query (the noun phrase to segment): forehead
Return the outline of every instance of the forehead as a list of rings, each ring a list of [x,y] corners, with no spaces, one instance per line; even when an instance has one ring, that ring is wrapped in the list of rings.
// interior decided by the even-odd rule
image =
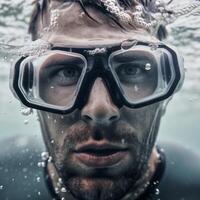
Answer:
[[[50,30],[42,34],[42,38],[46,40],[51,43],[71,45],[84,46],[107,44],[119,43],[125,40],[129,39],[133,39],[148,42],[155,42],[158,40],[150,35],[146,30],[142,29],[136,29],[132,26],[129,25],[124,27],[124,30],[118,25],[104,13],[95,8],[87,7],[87,11],[93,19],[87,16],[79,4],[70,2],[62,4],[57,2],[55,4],[54,1],[49,4],[50,7],[48,15],[46,15],[46,25]]]

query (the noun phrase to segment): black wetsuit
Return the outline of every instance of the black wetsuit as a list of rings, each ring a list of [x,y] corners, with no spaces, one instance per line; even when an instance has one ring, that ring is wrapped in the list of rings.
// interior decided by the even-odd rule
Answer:
[[[9,140],[0,145],[6,147],[0,151],[0,200],[49,200],[56,199],[56,196],[51,188],[51,182],[48,181],[48,175],[44,173],[45,169],[41,167],[38,167],[38,162],[41,160],[40,155],[42,149],[36,145],[29,143],[25,145],[17,145]],[[200,200],[200,157],[192,152],[180,146],[172,144],[160,144],[158,150],[161,156],[161,161],[153,178],[150,185],[144,194],[138,200]]]

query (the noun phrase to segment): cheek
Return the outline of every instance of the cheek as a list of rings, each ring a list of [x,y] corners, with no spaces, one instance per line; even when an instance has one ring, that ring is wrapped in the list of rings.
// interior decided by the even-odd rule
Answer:
[[[159,104],[154,104],[152,105],[137,109],[132,109],[125,107],[124,106],[121,110],[121,118],[133,127],[135,128],[139,135],[143,135],[148,133],[150,130],[152,126],[152,124],[157,123],[159,123],[160,120],[159,119],[155,119],[157,116],[160,109],[160,108]]]
[[[75,112],[69,115],[59,115],[40,111],[38,114],[41,128],[43,135],[44,141],[47,147],[48,151],[53,152],[51,151],[55,151],[55,149],[59,148],[61,141],[65,134],[68,130],[71,125],[75,122],[73,121],[77,121],[76,117],[77,113]]]
[[[44,133],[49,135],[49,137],[56,138],[63,134],[63,133],[67,131],[67,129],[71,126],[76,122],[80,120],[79,117],[80,115],[78,110],[75,111],[69,114],[65,115],[56,114],[44,112],[40,112],[39,115],[41,127],[45,127]]]

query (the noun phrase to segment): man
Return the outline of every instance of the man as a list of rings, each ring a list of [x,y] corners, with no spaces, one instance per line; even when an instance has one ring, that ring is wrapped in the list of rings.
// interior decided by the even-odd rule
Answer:
[[[20,58],[13,68],[11,79],[11,87],[14,93],[26,106],[37,109],[45,144],[49,155],[46,165],[45,172],[49,189],[55,199],[111,200],[126,199],[191,199],[199,199],[200,178],[199,171],[200,162],[198,157],[176,146],[166,145],[166,154],[155,143],[161,119],[167,103],[174,93],[181,87],[183,79],[183,65],[181,56],[172,48],[159,41],[166,35],[165,28],[151,19],[150,11],[156,10],[159,5],[153,1],[148,2],[123,0],[73,1],[46,0],[37,2],[31,21],[30,30],[33,40],[39,39],[40,45],[37,52]],[[196,165],[191,167],[188,163],[196,160]],[[165,161],[169,159],[176,162],[175,164]]]

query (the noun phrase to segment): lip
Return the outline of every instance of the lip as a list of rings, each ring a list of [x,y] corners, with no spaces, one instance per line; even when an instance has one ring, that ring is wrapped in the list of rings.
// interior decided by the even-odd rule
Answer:
[[[88,167],[101,168],[109,167],[118,163],[124,159],[128,153],[128,148],[120,145],[115,145],[106,143],[102,144],[98,143],[91,143],[89,144],[80,146],[74,151],[74,155],[77,160]]]

